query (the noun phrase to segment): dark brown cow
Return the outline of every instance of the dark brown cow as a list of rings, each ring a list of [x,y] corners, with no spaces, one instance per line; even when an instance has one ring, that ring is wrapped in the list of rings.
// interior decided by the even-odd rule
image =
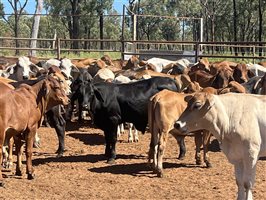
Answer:
[[[191,80],[191,81],[198,82],[201,87],[208,87],[212,86],[214,81],[216,77],[210,74],[203,70],[193,70],[195,71],[190,71],[188,74]]]
[[[96,62],[97,60],[98,59],[90,58],[84,58],[86,59],[75,60],[71,60],[72,64],[74,64],[76,67],[81,68],[86,68],[90,65]]]
[[[28,179],[33,179],[34,177],[32,162],[32,150],[34,137],[37,129],[40,125],[43,114],[54,106],[61,104],[68,105],[69,100],[64,91],[61,89],[60,84],[57,79],[56,79],[51,76],[43,77],[35,84],[31,86],[23,84],[17,89],[13,90],[4,83],[0,83],[0,89],[7,91],[0,94],[0,158],[2,162],[2,148],[5,140],[9,141],[10,137],[14,137],[16,148],[17,160],[16,175],[21,175],[22,155],[22,139],[25,139],[26,143],[26,170]],[[0,172],[0,185],[3,186],[2,174]]]
[[[190,83],[191,81],[189,76],[185,74],[176,75],[172,75],[158,72],[151,70],[144,69],[144,70],[138,72],[134,75],[134,79],[140,80],[138,79],[143,79],[144,76],[155,77],[168,77],[174,79],[176,81],[177,85],[181,87],[182,89],[180,90],[182,90],[187,87]]]
[[[263,77],[261,79],[261,87],[262,85],[261,89],[260,94],[265,95],[266,95],[266,72]]]
[[[134,69],[139,68],[139,64],[140,62],[137,56],[132,56],[127,62],[125,66],[124,65],[123,70],[132,69]]]
[[[233,75],[234,81],[237,81],[239,83],[243,83],[248,81],[249,79],[250,78],[254,76],[254,74],[247,68],[246,64],[237,64],[237,65],[234,69]]]
[[[258,64],[264,67],[266,67],[266,61],[262,62],[259,62]]]

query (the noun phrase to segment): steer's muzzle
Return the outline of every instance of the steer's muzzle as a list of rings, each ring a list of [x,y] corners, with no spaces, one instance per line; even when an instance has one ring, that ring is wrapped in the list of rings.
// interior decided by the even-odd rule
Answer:
[[[174,128],[181,132],[182,133],[186,133],[187,131],[187,129],[186,122],[176,121],[174,124]]]
[[[70,103],[70,99],[67,97],[61,97],[60,99],[63,105],[65,106],[69,104]]]
[[[23,80],[28,80],[29,78],[29,76],[25,75],[22,76]]]
[[[82,105],[83,109],[88,110],[90,107],[90,105],[88,104],[84,104]]]

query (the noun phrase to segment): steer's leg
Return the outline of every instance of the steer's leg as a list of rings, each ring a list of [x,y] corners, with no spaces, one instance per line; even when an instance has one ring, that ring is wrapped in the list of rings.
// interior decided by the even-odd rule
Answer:
[[[157,176],[159,177],[163,177],[163,156],[165,151],[167,139],[168,137],[168,131],[165,131],[165,130],[161,132],[159,141],[158,152],[158,169]]]
[[[234,164],[235,172],[236,181],[238,188],[237,200],[244,200],[245,198],[245,191],[243,179],[244,173],[243,175],[244,167],[242,161],[238,161],[238,162]]]
[[[211,162],[210,164],[210,159],[208,153],[208,147],[210,142],[211,134],[209,131],[205,130],[203,130],[203,145],[204,157],[204,161],[207,167],[208,168],[212,167]]]
[[[49,121],[50,125],[54,128],[55,128],[56,133],[59,141],[58,146],[58,148],[56,152],[57,153],[57,157],[62,157],[65,150],[65,130],[66,122],[63,117],[61,113],[60,112],[60,108],[61,107],[57,106],[53,108],[46,113],[48,121]]]
[[[14,137],[15,146],[15,150],[17,157],[16,171],[15,175],[20,176],[22,176],[22,161],[23,147],[23,143],[20,137]]]
[[[178,136],[174,135],[175,139],[176,139],[179,146],[179,154],[178,158],[179,160],[183,160],[185,156],[186,152],[186,147],[185,142],[184,140],[185,136],[180,136],[180,135]]]
[[[14,138],[13,137],[11,138],[10,139],[8,143],[8,147],[9,151],[8,155],[7,166],[8,169],[11,169],[13,164],[13,150],[14,142]]]
[[[202,135],[201,131],[195,131],[194,134],[195,136],[194,137],[196,149],[195,155],[196,163],[197,165],[201,165],[202,163],[201,157],[200,150],[202,143]]]
[[[133,124],[132,123],[128,123],[128,129],[129,127],[128,136],[128,142],[131,143],[133,142],[133,137],[132,130]]]
[[[156,174],[158,171],[158,156],[159,140],[159,132],[155,125],[153,123],[153,127],[151,135],[152,135],[151,139],[150,148],[150,153],[153,153],[153,161],[152,168],[153,166],[153,170]]]
[[[109,130],[104,131],[105,135],[106,145],[105,154],[107,157],[107,161],[109,164],[113,164],[115,162],[116,154],[116,150],[117,134],[117,128],[118,124],[114,124],[116,125],[111,126]]]
[[[246,158],[245,156],[243,163],[244,161],[244,166],[243,179],[245,191],[245,196],[247,200],[251,200],[253,199],[252,194],[252,189],[254,185],[255,181],[256,165],[256,163],[258,159],[258,153],[254,153],[257,155],[248,155],[248,153]],[[253,151],[252,153],[256,152],[257,151]]]
[[[139,140],[138,135],[138,131],[134,125],[132,124],[134,131],[133,135],[134,137],[134,142],[138,142]]]
[[[2,157],[3,159],[2,153],[4,141],[4,137],[5,131],[4,130],[0,130],[0,162],[2,165]],[[4,184],[2,175],[2,171],[0,169],[0,187],[4,187]]]
[[[36,126],[38,125],[35,125],[31,127],[31,129],[25,132],[26,134],[26,169],[27,177],[29,180],[34,179],[34,172],[32,164],[32,151],[33,147],[34,137],[36,133],[37,128]]]

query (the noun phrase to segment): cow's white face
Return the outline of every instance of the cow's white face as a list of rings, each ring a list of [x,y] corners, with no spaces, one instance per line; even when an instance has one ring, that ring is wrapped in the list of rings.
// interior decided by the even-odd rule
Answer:
[[[29,78],[31,73],[33,73],[30,68],[30,67],[32,64],[29,59],[28,57],[23,56],[18,58],[18,62],[17,69],[18,73],[22,73],[23,79],[27,79]]]
[[[76,66],[72,63],[70,59],[66,58],[65,58],[61,60],[61,63],[60,68],[62,72],[67,78],[71,80],[72,78],[71,72],[74,71],[79,71]]]
[[[61,63],[61,61],[56,59],[50,59],[46,61],[44,65],[44,68],[48,69],[49,67],[53,65],[59,67],[60,67]]]

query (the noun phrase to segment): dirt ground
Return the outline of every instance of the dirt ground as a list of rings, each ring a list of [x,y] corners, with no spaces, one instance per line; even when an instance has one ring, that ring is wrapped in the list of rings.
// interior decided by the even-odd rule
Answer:
[[[184,200],[201,199],[220,200],[236,199],[236,195],[237,187],[235,183],[233,166],[229,164],[224,155],[217,147],[217,142],[213,137],[210,147],[210,156],[213,167],[209,169],[205,168],[204,165],[200,166],[195,165],[194,154],[194,140],[190,137],[186,137],[187,152],[186,157],[183,161],[177,160],[178,152],[178,147],[173,137],[169,136],[164,162],[165,178],[158,178],[151,171],[147,164],[147,153],[149,145],[150,133],[141,134],[139,143],[127,143],[127,134],[122,135],[117,145],[117,157],[116,164],[112,165],[108,165],[103,155],[104,149],[104,139],[102,130],[91,128],[88,121],[81,125],[74,123],[68,124],[66,135],[66,151],[64,157],[57,159],[55,153],[58,141],[54,129],[41,127],[39,131],[41,139],[41,148],[34,150],[33,163],[36,176],[35,180],[27,180],[25,172],[25,161],[23,167],[24,173],[22,177],[14,176],[14,168],[12,172],[2,172],[5,176],[5,188],[0,188],[0,199],[180,199]],[[257,170],[256,182],[253,194],[255,200],[261,200],[266,198],[266,159],[258,161]]]

